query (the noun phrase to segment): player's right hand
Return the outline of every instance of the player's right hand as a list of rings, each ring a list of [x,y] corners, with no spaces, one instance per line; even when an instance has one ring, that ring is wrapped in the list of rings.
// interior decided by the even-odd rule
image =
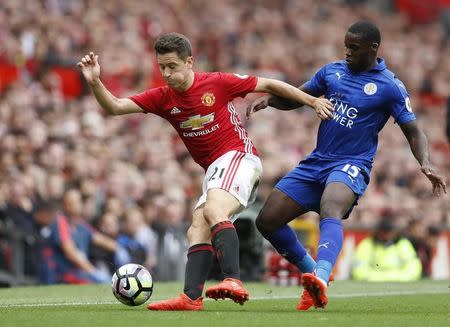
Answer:
[[[443,177],[439,175],[433,167],[429,165],[425,165],[421,167],[421,170],[430,181],[432,184],[433,190],[433,194],[437,196],[439,196],[443,193],[447,193],[446,184],[446,183]]]
[[[96,55],[92,52],[88,53],[90,54],[84,56],[77,64],[78,67],[80,67],[84,77],[89,84],[91,85],[93,84],[99,79],[100,75],[100,66],[98,62],[98,55]]]
[[[314,102],[313,106],[316,113],[319,118],[323,120],[327,120],[332,119],[333,115],[334,108],[332,103],[327,99],[323,98],[319,98],[314,101]]]
[[[268,105],[270,96],[264,96],[260,97],[255,100],[247,107],[246,114],[247,119],[251,118],[250,117],[253,113],[266,108]]]

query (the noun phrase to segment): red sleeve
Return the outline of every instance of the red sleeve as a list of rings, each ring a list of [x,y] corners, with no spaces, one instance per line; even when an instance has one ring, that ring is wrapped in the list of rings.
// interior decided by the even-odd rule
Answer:
[[[155,88],[149,89],[139,94],[134,95],[128,98],[133,101],[140,107],[144,110],[145,113],[152,113],[157,114],[162,109],[162,105],[165,98],[167,98],[165,93],[165,87]]]
[[[60,216],[57,220],[57,225],[60,241],[62,243],[72,239],[71,232],[71,228],[67,220],[67,218]]]
[[[219,77],[226,92],[230,97],[231,100],[237,97],[245,97],[248,93],[252,93],[255,89],[257,84],[257,77],[253,76],[227,73],[219,73]]]

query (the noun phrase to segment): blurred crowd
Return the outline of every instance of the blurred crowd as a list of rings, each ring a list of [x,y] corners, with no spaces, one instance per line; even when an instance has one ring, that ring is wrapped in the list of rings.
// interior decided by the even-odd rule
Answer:
[[[153,42],[160,33],[175,31],[185,34],[192,40],[196,70],[239,72],[277,78],[299,86],[326,62],[343,58],[345,31],[351,23],[362,18],[374,20],[382,31],[381,55],[410,91],[414,110],[429,139],[433,163],[450,181],[450,147],[445,134],[446,102],[450,95],[450,30],[448,9],[442,8],[426,22],[416,21],[411,13],[398,11],[398,1],[254,0],[250,1],[116,0],[38,0],[9,0],[0,2],[0,74],[7,74],[1,67],[16,67],[7,86],[0,84],[0,226],[9,224],[42,235],[45,229],[58,222],[54,219],[40,221],[34,212],[43,201],[59,204],[60,214],[69,215],[62,211],[63,196],[69,189],[80,194],[79,218],[92,229],[110,237],[132,254],[134,240],[143,251],[139,259],[161,279],[178,279],[181,275],[186,247],[182,236],[190,222],[192,208],[200,194],[203,172],[192,160],[171,126],[156,116],[132,115],[124,117],[107,117],[83,83],[74,96],[53,67],[68,69],[81,81],[76,62],[89,51],[96,51],[102,68],[101,77],[105,85],[117,96],[128,96],[163,83],[153,53]],[[428,181],[420,171],[399,128],[390,120],[380,136],[379,146],[369,188],[345,225],[371,227],[378,223],[379,217],[389,214],[404,228],[410,221],[422,220],[426,226],[450,227],[450,202],[448,196],[434,198]],[[287,113],[268,108],[244,122],[262,158],[264,175],[259,194],[259,202],[264,200],[277,180],[292,168],[314,148],[316,131],[320,122],[309,108]],[[86,255],[100,270],[102,264],[111,262],[100,249],[86,249]],[[257,95],[234,101],[242,116],[246,107]],[[8,253],[8,245],[0,239],[0,252]]]

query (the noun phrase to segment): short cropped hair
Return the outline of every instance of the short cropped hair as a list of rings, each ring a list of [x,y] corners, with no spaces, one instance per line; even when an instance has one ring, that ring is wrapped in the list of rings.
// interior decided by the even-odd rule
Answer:
[[[191,44],[189,40],[186,36],[178,33],[170,33],[160,36],[156,41],[154,47],[156,54],[164,54],[172,52],[176,52],[179,58],[185,61],[187,57],[192,56],[192,49]]]
[[[34,212],[41,211],[48,211],[46,212],[52,211],[56,211],[60,208],[59,207],[58,203],[54,200],[43,200],[37,202],[33,209]]]
[[[358,34],[362,36],[363,40],[367,42],[372,43],[374,42],[380,44],[381,40],[381,34],[377,26],[373,23],[369,21],[359,21],[350,26],[347,32],[354,34]]]

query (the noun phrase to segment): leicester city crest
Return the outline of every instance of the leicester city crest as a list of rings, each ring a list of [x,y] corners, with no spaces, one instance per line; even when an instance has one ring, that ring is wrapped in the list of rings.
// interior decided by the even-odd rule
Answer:
[[[372,95],[376,93],[377,91],[377,85],[374,83],[370,82],[370,83],[365,84],[364,89],[364,93],[368,95]]]

